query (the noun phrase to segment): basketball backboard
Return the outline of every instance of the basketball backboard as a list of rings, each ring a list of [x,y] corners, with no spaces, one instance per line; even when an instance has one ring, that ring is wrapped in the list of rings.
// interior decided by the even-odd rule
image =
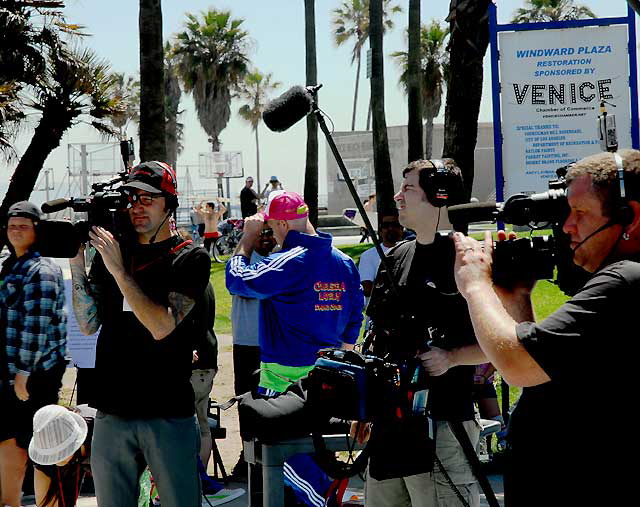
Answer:
[[[242,152],[238,151],[223,151],[221,152],[208,152],[199,154],[199,175],[201,178],[210,179],[221,177],[226,178],[242,178],[244,175],[242,160]]]

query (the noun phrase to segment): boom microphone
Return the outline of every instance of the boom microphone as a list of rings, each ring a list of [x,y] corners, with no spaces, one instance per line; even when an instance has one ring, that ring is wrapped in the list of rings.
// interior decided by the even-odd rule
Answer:
[[[65,209],[70,206],[71,202],[69,199],[63,198],[56,199],[46,202],[41,205],[41,209],[43,213],[51,213],[59,211]]]
[[[285,131],[311,112],[313,101],[313,97],[311,92],[301,86],[294,86],[280,96],[269,103],[262,114],[265,125],[271,130],[275,132],[280,132]]]

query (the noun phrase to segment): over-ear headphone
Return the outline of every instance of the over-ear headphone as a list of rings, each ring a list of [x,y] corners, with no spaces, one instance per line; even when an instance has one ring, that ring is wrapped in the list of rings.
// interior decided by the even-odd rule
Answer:
[[[625,173],[623,167],[623,161],[621,156],[617,152],[613,152],[617,168],[616,176],[617,174],[618,189],[617,204],[612,213],[612,220],[616,223],[622,225],[623,227],[633,222],[634,216],[633,210],[628,203],[628,192],[625,186]]]
[[[164,193],[166,201],[166,209],[169,211],[174,211],[179,207],[178,199],[176,194],[177,190],[177,180],[174,169],[167,163],[158,161],[158,163],[165,169],[162,176],[161,189]]]
[[[164,195],[166,204],[165,209],[172,212],[176,210],[177,209],[179,205],[177,196],[172,194],[169,194],[165,192],[163,195]]]
[[[421,188],[425,191],[426,196],[429,203],[438,208],[449,205],[453,202],[455,202],[456,194],[460,185],[459,177],[451,172],[445,165],[444,161],[440,159],[433,159],[429,160],[435,171],[421,170],[419,175]]]

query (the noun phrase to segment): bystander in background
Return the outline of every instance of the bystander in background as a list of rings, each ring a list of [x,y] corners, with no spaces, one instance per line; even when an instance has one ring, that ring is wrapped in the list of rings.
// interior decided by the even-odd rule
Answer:
[[[233,295],[231,313],[233,344],[234,387],[236,396],[248,392],[256,392],[259,384],[260,352],[258,334],[260,301],[256,298],[247,297],[240,295]],[[260,235],[256,238],[255,247],[251,255],[250,263],[255,264],[260,262],[271,253],[276,244],[272,230],[265,225]],[[247,480],[247,464],[241,450],[240,456],[231,473],[235,480]],[[243,422],[240,418],[240,429],[242,434]]]
[[[38,251],[38,225],[41,219],[40,211],[33,203],[22,201],[11,206],[7,214],[6,232],[11,254],[3,265],[1,273],[2,283],[0,290],[0,320],[5,341],[6,366],[5,381],[1,383],[0,401],[0,480],[3,506],[19,507],[22,487],[27,465],[27,449],[32,433],[32,420],[36,411],[45,405],[57,403],[66,365],[66,314],[64,310],[65,295],[61,268],[50,259],[41,257]]]

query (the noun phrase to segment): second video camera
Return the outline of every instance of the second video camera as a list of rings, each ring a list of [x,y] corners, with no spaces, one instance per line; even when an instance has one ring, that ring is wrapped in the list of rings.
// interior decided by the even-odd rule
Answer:
[[[494,248],[493,276],[496,284],[509,287],[519,280],[528,279],[553,279],[556,271],[555,282],[563,292],[571,295],[584,284],[588,274],[573,263],[573,254],[568,236],[561,230],[570,210],[567,199],[565,177],[568,166],[557,170],[558,178],[549,182],[549,189],[545,192],[534,194],[515,194],[502,203],[471,203],[448,207],[450,219],[456,230],[469,223],[485,221],[494,221],[520,226],[527,226],[532,230],[551,229],[552,235],[539,236],[496,242]]]

